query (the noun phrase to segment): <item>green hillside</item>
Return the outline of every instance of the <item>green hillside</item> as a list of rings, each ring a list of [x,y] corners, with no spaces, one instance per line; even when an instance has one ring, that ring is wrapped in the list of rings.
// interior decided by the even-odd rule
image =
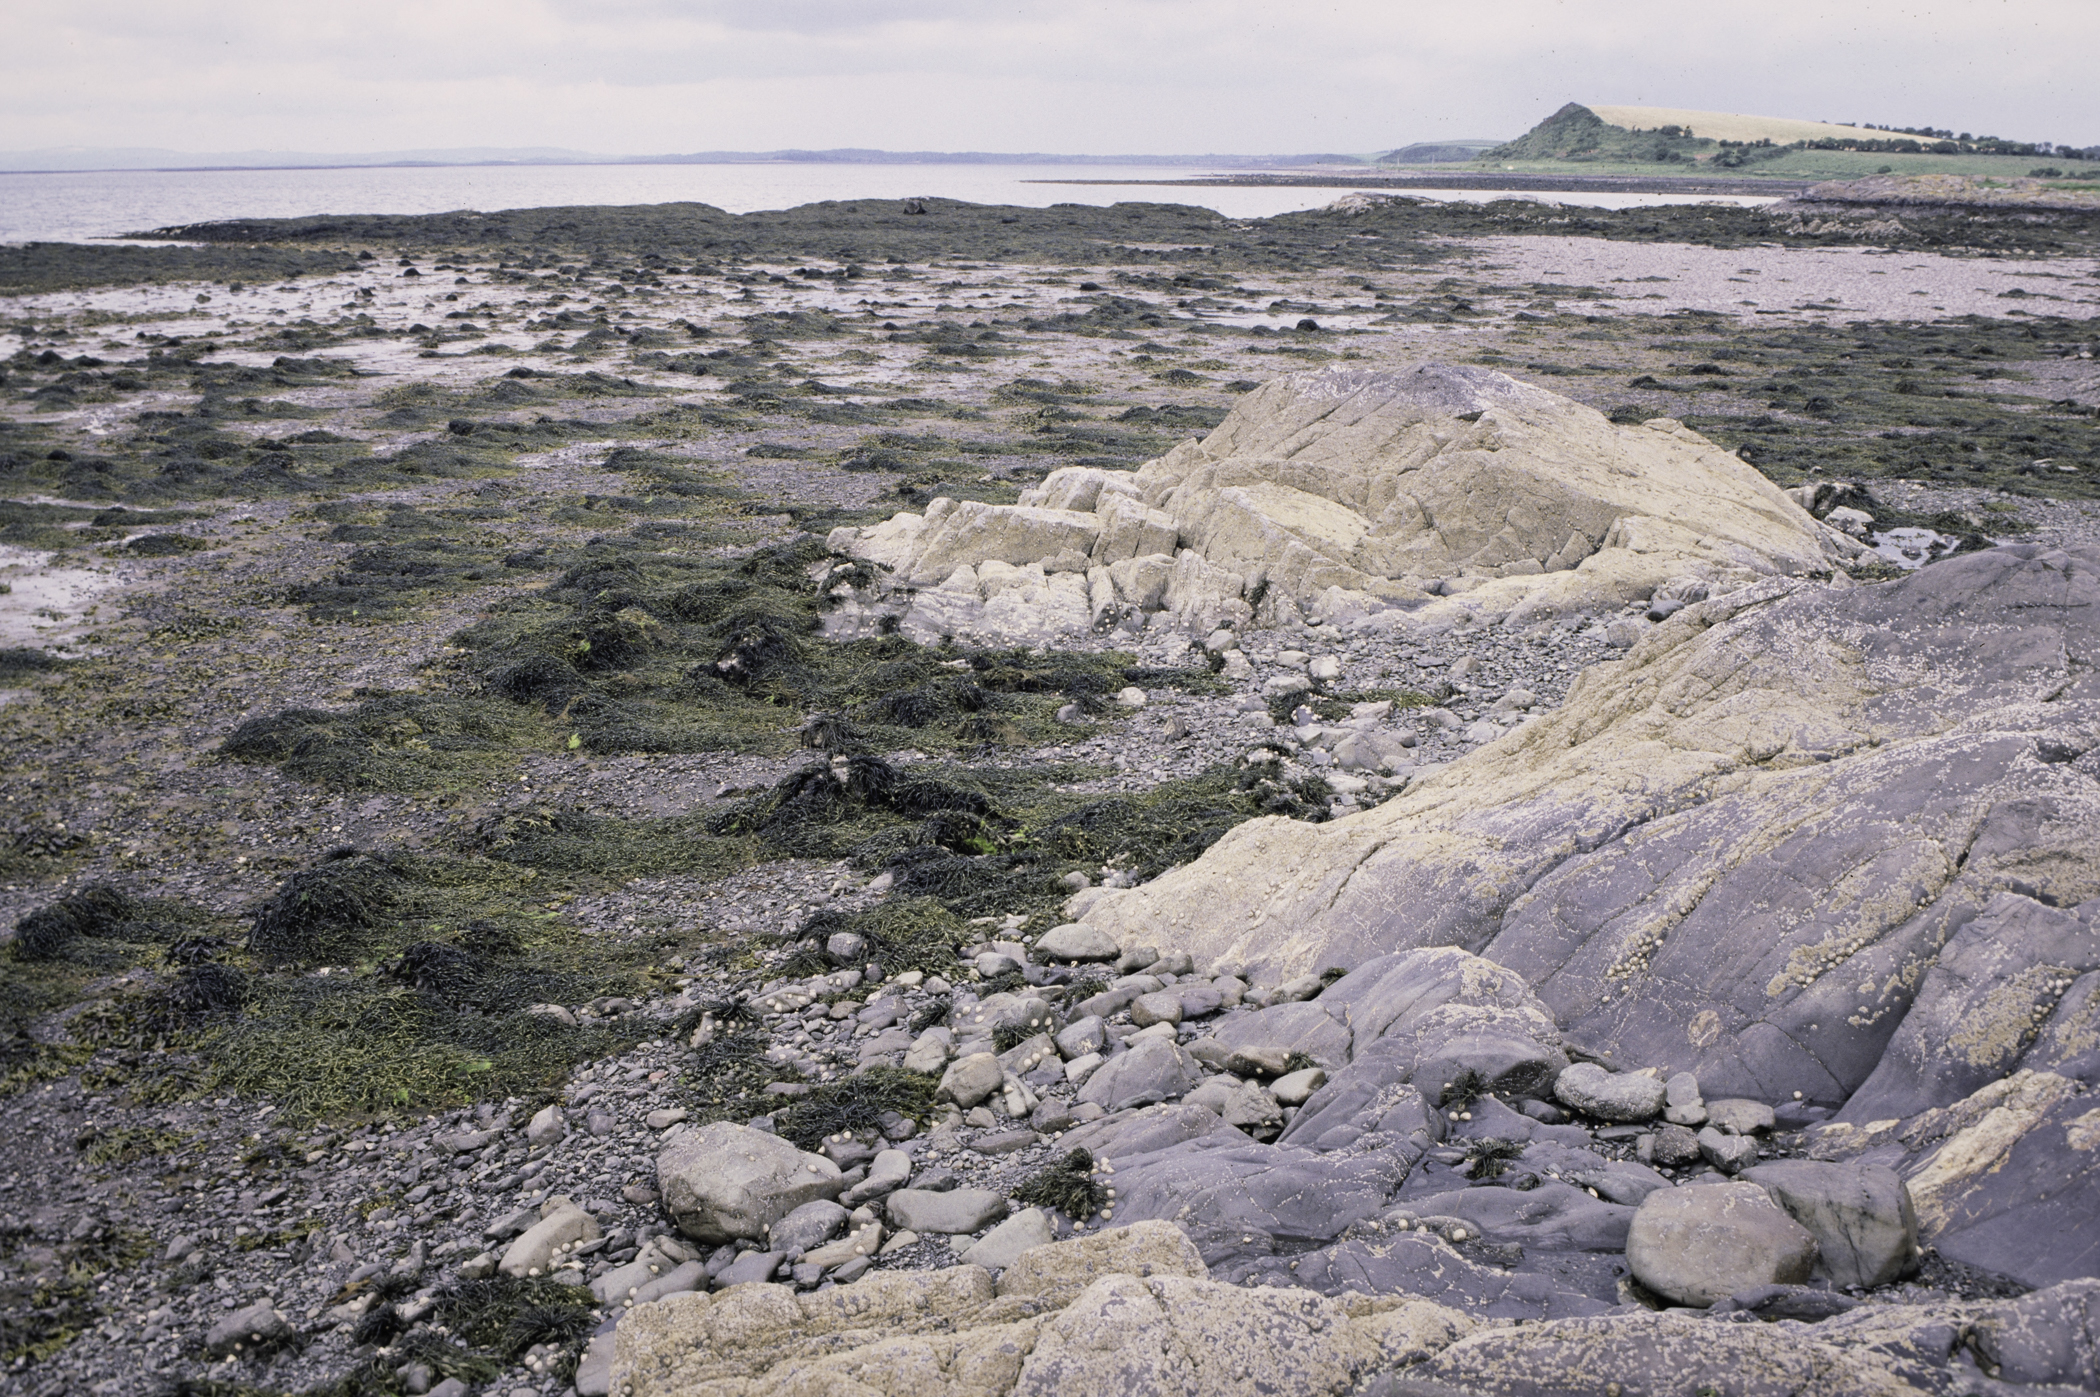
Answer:
[[[1489,150],[1480,157],[1483,162],[1537,161],[1675,163],[1702,158],[1718,151],[1718,142],[1684,134],[1681,127],[1667,126],[1655,131],[1635,131],[1607,124],[1588,108],[1571,101],[1519,138]]]
[[[1574,163],[1596,174],[1654,174],[1659,166],[1676,168],[1673,173],[1706,173],[1798,179],[1848,178],[1879,173],[1935,173],[2019,177],[2052,169],[2071,176],[2092,171],[2100,147],[2081,150],[1991,138],[1917,138],[1915,133],[1863,128],[1820,127],[1844,134],[1794,141],[1713,139],[1694,135],[1692,125],[1669,123],[1638,130],[1609,123],[1590,108],[1571,101],[1520,137],[1483,152],[1476,167],[1542,173]],[[1712,115],[1722,131],[1759,119],[1685,112],[1687,118]],[[1768,119],[1772,129],[1807,128],[1816,124]]]

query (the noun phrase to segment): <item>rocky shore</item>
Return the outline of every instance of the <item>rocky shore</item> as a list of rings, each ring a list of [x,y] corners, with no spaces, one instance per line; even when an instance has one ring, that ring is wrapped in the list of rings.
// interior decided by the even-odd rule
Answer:
[[[1549,232],[1416,247],[1406,268],[1211,273],[1136,250],[1081,264],[654,254],[487,255],[462,238],[264,287],[129,287],[15,297],[0,462],[7,483],[0,985],[0,1386],[29,1394],[752,1394],[781,1392],[2028,1393],[2095,1391],[2100,791],[2089,266],[2073,257],[1987,268],[1987,297],[1920,323],[1795,305],[1784,323],[1685,320],[1722,251],[1653,315],[1632,286],[1497,281],[1494,257],[1547,258],[1580,239]],[[1273,231],[1304,242],[1401,235],[1387,214],[1341,209]],[[1866,277],[1865,254],[1761,249],[1759,275]],[[1956,259],[1910,253],[1899,295],[1954,285]]]

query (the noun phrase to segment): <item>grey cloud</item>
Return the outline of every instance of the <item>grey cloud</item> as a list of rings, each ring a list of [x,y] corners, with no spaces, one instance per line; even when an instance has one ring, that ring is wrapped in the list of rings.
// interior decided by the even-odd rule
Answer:
[[[2100,143],[2087,68],[2100,34],[2100,7],[2083,0],[1846,0],[1771,0],[1751,10],[1648,0],[1506,0],[1475,7],[1352,0],[1288,7],[1266,0],[1118,0],[1114,3],[789,0],[369,0],[356,7],[285,6],[278,0],[222,0],[207,9],[131,0],[77,0],[16,15],[0,65],[0,122],[9,145],[294,146],[342,150],[429,144],[554,145],[625,151],[840,144],[959,149],[1366,151],[1425,137],[1514,135],[1565,101],[1625,102],[1896,123],[1924,122],[2027,138]]]

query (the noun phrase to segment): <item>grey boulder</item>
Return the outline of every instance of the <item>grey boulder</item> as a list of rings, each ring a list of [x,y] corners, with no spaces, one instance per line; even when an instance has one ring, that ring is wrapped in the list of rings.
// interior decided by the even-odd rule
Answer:
[[[1041,1210],[1032,1208],[1010,1216],[986,1233],[983,1237],[961,1252],[959,1259],[965,1264],[981,1266],[995,1272],[1007,1269],[1024,1251],[1056,1241],[1056,1232],[1048,1215]]]
[[[291,1324],[265,1299],[250,1305],[220,1319],[211,1326],[206,1336],[206,1350],[217,1357],[238,1353],[250,1353],[268,1348],[289,1338],[293,1332]]]
[[[1082,923],[1069,923],[1051,928],[1037,940],[1034,948],[1037,955],[1045,959],[1079,962],[1098,962],[1115,960],[1122,952],[1116,942],[1104,933]]]
[[[1688,1126],[1666,1123],[1654,1132],[1647,1147],[1646,1162],[1666,1167],[1686,1164],[1700,1157],[1699,1138]]]
[[[1626,1251],[1629,1268],[1640,1283],[1677,1304],[1702,1307],[1756,1286],[1803,1283],[1809,1279],[1818,1256],[1816,1238],[1776,1204],[1762,1186],[1733,1182],[1691,1185],[1654,1191],[1640,1204],[1629,1229]]]
[[[845,1203],[855,1205],[885,1196],[903,1186],[912,1175],[912,1157],[903,1150],[885,1149],[877,1153],[869,1165],[869,1171],[861,1182],[850,1187],[842,1196]]]
[[[967,1110],[980,1104],[1000,1088],[1004,1080],[1004,1069],[996,1054],[989,1052],[977,1052],[958,1058],[948,1065],[939,1082],[937,1096]]]
[[[778,1252],[751,1250],[740,1254],[715,1277],[716,1287],[725,1288],[743,1284],[769,1282],[786,1262],[786,1254]]]
[[[499,1263],[499,1269],[506,1275],[522,1278],[550,1272],[560,1255],[570,1246],[599,1237],[600,1229],[594,1218],[565,1195],[554,1195],[541,1206],[538,1220],[512,1242]]]
[[[614,1356],[614,1333],[595,1334],[587,1345],[577,1364],[573,1380],[573,1385],[579,1397],[609,1397]]]
[[[1129,1005],[1130,1021],[1140,1028],[1159,1023],[1179,1024],[1183,1016],[1182,996],[1171,988],[1158,991],[1141,995]]]
[[[535,1114],[528,1123],[525,1132],[528,1143],[535,1147],[543,1147],[557,1143],[566,1136],[567,1128],[566,1123],[560,1107],[549,1104]]]
[[[1774,1108],[1763,1102],[1739,1098],[1729,1098],[1704,1103],[1707,1116],[1706,1124],[1711,1128],[1734,1135],[1745,1135],[1768,1132],[1776,1126],[1776,1114]]]
[[[1613,1073],[1594,1063],[1583,1062],[1571,1065],[1560,1073],[1553,1084],[1554,1097],[1564,1105],[1598,1119],[1616,1122],[1645,1122],[1663,1113],[1666,1093],[1665,1082],[1648,1073]]]
[[[1700,1155],[1716,1168],[1728,1173],[1737,1173],[1755,1163],[1760,1156],[1755,1142],[1746,1136],[1727,1134],[1710,1125],[1701,1129],[1696,1137]]]
[[[1764,1188],[1774,1201],[1817,1238],[1820,1271],[1835,1285],[1872,1287],[1893,1283],[1915,1270],[1919,1255],[1918,1221],[1908,1188],[1891,1168],[1871,1163],[1840,1164],[1805,1160],[1775,1160],[1744,1170],[1743,1179]]]
[[[724,1121],[675,1135],[659,1153],[656,1172],[664,1206],[685,1236],[713,1245],[738,1240],[759,1240],[769,1227],[805,1203],[818,1199],[835,1199],[844,1187],[839,1167],[824,1156],[805,1153],[778,1136]]]
[[[1203,1075],[1200,1065],[1170,1038],[1147,1038],[1094,1071],[1077,1095],[1081,1102],[1093,1103],[1110,1112],[1153,1104],[1181,1095],[1200,1082]]]
[[[1100,1051],[1106,1042],[1105,1024],[1099,1016],[1085,1015],[1067,1025],[1056,1033],[1053,1040],[1062,1056],[1069,1059]]]
[[[1277,1100],[1253,1083],[1238,1082],[1223,1076],[1209,1079],[1184,1098],[1184,1104],[1201,1106],[1218,1114],[1226,1123],[1247,1131],[1260,1126],[1281,1127],[1282,1117]]]
[[[829,1241],[844,1229],[850,1215],[847,1209],[831,1199],[820,1198],[801,1205],[773,1224],[768,1234],[769,1245],[774,1249],[790,1253],[807,1252]]]
[[[1006,1215],[1008,1205],[1005,1196],[984,1189],[959,1188],[942,1192],[914,1189],[900,1190],[889,1195],[885,1206],[897,1228],[920,1233],[960,1234],[973,1232]]]

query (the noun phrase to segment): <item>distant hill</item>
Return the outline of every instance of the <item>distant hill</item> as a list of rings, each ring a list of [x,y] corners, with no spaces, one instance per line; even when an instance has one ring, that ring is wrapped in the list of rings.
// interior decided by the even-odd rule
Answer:
[[[1593,109],[1571,101],[1519,138],[1485,152],[1480,158],[1489,161],[1676,161],[1692,159],[1714,148],[1714,140],[1690,136],[1674,124],[1652,132],[1638,131],[1606,121]]]
[[[1497,146],[1498,142],[1491,140],[1454,140],[1442,142],[1414,143],[1376,156],[1377,163],[1384,165],[1417,165],[1468,162],[1481,158],[1485,152]]]
[[[1643,163],[1704,162],[1727,169],[1780,158],[1795,150],[1874,152],[1897,155],[2011,155],[2092,159],[2100,150],[1920,128],[1889,128],[1661,107],[1614,105],[1587,106],[1571,101],[1520,137],[1481,153],[1483,162],[1548,161]]]

